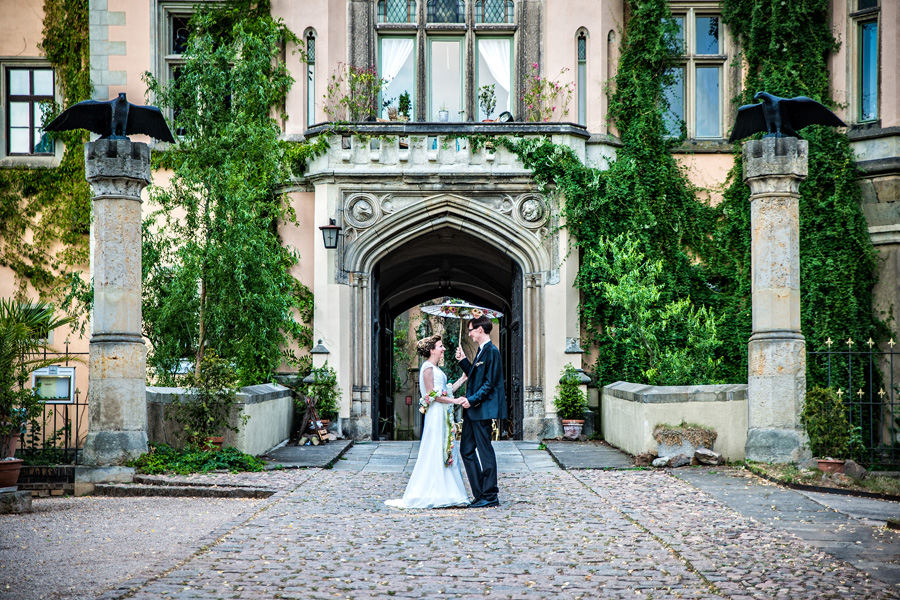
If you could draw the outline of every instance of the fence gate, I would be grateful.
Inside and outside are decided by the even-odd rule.
[[[833,389],[845,404],[851,424],[861,441],[856,444],[852,452],[853,459],[874,470],[897,470],[900,466],[900,367],[900,351],[894,337],[879,346],[871,338],[862,343],[849,338],[843,341],[835,341],[829,337],[820,348],[807,347],[807,386],[821,385]]]

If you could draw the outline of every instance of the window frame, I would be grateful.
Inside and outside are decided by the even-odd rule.
[[[317,35],[314,29],[308,29],[305,33],[303,39],[307,55],[305,91],[306,119],[307,128],[311,127],[316,124],[316,88],[315,84],[316,72],[316,55],[318,51]],[[312,42],[312,51],[310,54],[310,42]]]
[[[417,108],[416,93],[419,84],[418,79],[418,75],[416,66],[418,58],[418,45],[416,35],[404,35],[400,33],[392,34],[379,35],[376,41],[377,57],[377,73],[380,78],[383,73],[382,62],[383,58],[382,45],[383,40],[390,39],[413,39],[413,45],[412,53],[413,61],[413,89],[409,91],[410,95],[410,121],[415,120]],[[384,87],[379,92],[377,101],[378,103],[378,109],[377,114],[380,118],[383,113]],[[395,98],[399,103],[399,95]]]
[[[718,141],[726,138],[727,126],[726,120],[728,103],[732,95],[728,77],[730,46],[730,40],[719,8],[716,4],[702,3],[671,4],[673,18],[681,17],[684,24],[682,28],[682,53],[676,60],[674,66],[684,68],[683,93],[683,119],[686,130],[686,140],[697,141]],[[718,67],[718,136],[697,136],[697,68]],[[696,25],[698,17],[718,17],[718,54],[698,54],[696,50],[697,36]]]
[[[466,46],[466,37],[458,35],[433,35],[426,38],[425,80],[426,92],[425,120],[428,121],[431,114],[437,115],[438,110],[433,105],[433,98],[434,86],[432,82],[431,66],[432,62],[432,43],[437,42],[457,41],[459,45],[460,94],[459,99],[461,112],[465,113],[467,89],[465,56]],[[459,118],[459,112],[456,120],[449,119],[448,123],[464,122],[466,118]]]
[[[61,103],[62,98],[58,83],[58,78],[48,61],[38,58],[18,58],[7,60],[0,60],[0,167],[12,167],[45,168],[59,166],[64,150],[64,144],[54,139],[52,152],[46,153],[10,153],[10,133],[9,78],[8,71],[18,69],[50,69],[53,73],[53,102]],[[30,119],[33,118],[33,107],[30,111]]]
[[[576,107],[576,123],[586,126],[587,122],[587,102],[588,98],[587,89],[588,74],[587,57],[589,52],[588,45],[589,36],[587,30],[581,28],[576,32],[575,41],[575,55]],[[582,44],[584,47],[584,53],[582,58]]]
[[[478,101],[478,96],[480,89],[480,65],[481,59],[479,42],[484,39],[504,39],[509,41],[510,88],[509,92],[510,98],[510,108],[501,110],[499,106],[494,108],[494,120],[504,110],[514,111],[515,105],[515,93],[513,88],[515,83],[514,77],[515,71],[515,40],[514,36],[508,35],[482,35],[475,36],[474,41],[474,79],[472,83],[475,97],[474,118],[475,122],[482,121],[481,107]],[[467,91],[463,90],[464,96]]]
[[[849,112],[856,123],[865,124],[879,122],[881,117],[881,66],[882,62],[881,49],[882,41],[881,10],[881,2],[876,2],[875,6],[863,8],[849,13],[849,34],[852,39],[850,46],[855,54],[851,56],[848,65],[851,71],[851,106]],[[864,80],[863,75],[863,27],[875,23],[875,34],[876,38],[874,63],[875,75],[875,100],[874,115],[870,118],[864,118],[863,91]],[[859,8],[858,0],[854,0],[853,4],[854,8]]]

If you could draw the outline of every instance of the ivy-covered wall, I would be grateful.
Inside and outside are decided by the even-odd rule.
[[[89,138],[84,130],[55,134],[56,142],[65,146],[60,164],[52,168],[0,168],[0,266],[9,268],[15,276],[17,295],[24,296],[31,287],[42,297],[64,302],[75,300],[71,310],[83,318],[90,293],[84,278],[88,260],[91,192],[84,175],[83,143]],[[62,94],[63,106],[53,106],[52,115],[58,114],[61,108],[89,98],[92,90],[89,74],[88,0],[45,0],[41,50],[55,71],[57,85]]]

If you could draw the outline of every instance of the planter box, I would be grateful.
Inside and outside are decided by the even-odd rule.
[[[240,388],[234,406],[250,417],[245,426],[241,424],[237,414],[233,414],[231,424],[238,426],[238,432],[224,431],[224,446],[232,446],[243,452],[253,455],[261,455],[290,437],[293,424],[294,407],[291,389],[277,384],[265,384]],[[185,388],[146,387],[149,426],[148,431],[149,441],[166,443],[178,447],[184,446],[186,440],[181,425],[173,420],[166,420],[168,409],[178,395],[186,393]]]
[[[617,382],[602,389],[601,406],[601,421],[603,438],[611,444],[633,455],[658,450],[653,431],[658,424],[678,425],[682,422],[694,423],[713,429],[717,432],[716,451],[730,461],[743,460],[748,424],[747,384],[734,384],[703,386],[653,386],[623,382]]]

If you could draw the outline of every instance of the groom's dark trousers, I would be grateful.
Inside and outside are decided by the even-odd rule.
[[[506,398],[501,355],[498,349],[488,341],[475,357],[474,363],[470,363],[467,358],[460,361],[460,366],[467,375],[466,394],[470,407],[466,409],[461,437],[460,452],[475,500],[497,501],[498,491],[496,458],[491,442],[492,419],[507,418]]]

